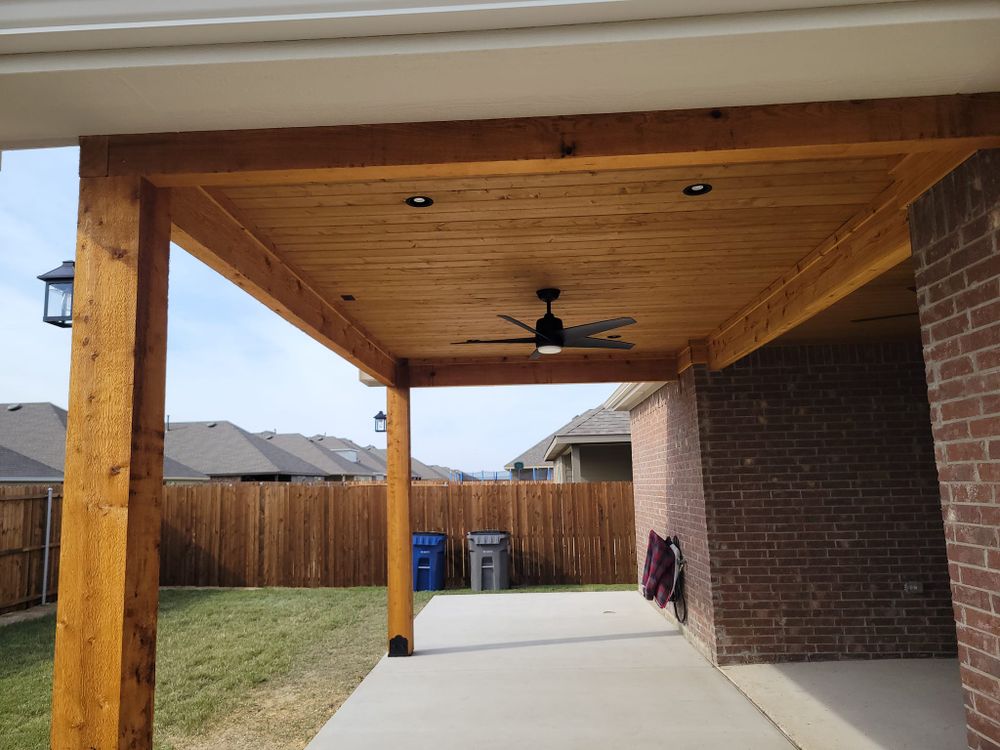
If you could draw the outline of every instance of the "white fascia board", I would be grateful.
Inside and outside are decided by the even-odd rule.
[[[544,458],[549,461],[553,461],[575,445],[614,444],[631,443],[631,435],[618,434],[620,435],[579,435],[557,436],[550,444],[545,454]]]
[[[668,383],[664,382],[647,382],[645,383],[625,383],[618,387],[609,397],[603,405],[604,408],[616,411],[629,411],[644,401]]]
[[[54,53],[0,55],[0,100],[5,104],[0,122],[0,148],[72,144],[80,135],[409,122],[675,109],[1000,91],[1000,3],[958,0],[951,2],[905,2],[781,12],[735,14],[647,21],[397,36]]]
[[[447,0],[343,0],[300,2],[273,0],[147,0],[141,3],[130,0],[10,0],[0,5],[0,50],[3,54],[138,48],[148,47],[383,36],[538,27],[782,11],[835,6],[881,5],[905,0]]]

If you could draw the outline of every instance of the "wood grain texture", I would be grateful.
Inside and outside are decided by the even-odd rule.
[[[398,179],[408,177],[454,177],[489,174],[522,174],[854,156],[868,156],[933,149],[942,143],[979,148],[997,145],[1000,96],[993,94],[769,105],[725,108],[468,121],[114,136],[109,141],[108,173],[147,175],[163,186],[221,185],[332,180]]]
[[[91,748],[146,748],[151,747],[159,560],[158,554],[162,484],[168,257],[170,224],[168,194],[137,177],[83,178],[81,183],[63,511],[66,533],[62,536],[52,712],[52,747],[61,750],[85,750]]]
[[[907,208],[915,199],[969,157],[972,153],[962,150],[925,154],[910,154],[894,168],[894,181],[866,207],[854,216],[808,255],[779,277],[745,308],[720,326],[709,338],[709,367],[720,369],[789,331],[906,260],[911,255],[907,214]]]
[[[676,379],[677,361],[673,355],[662,355],[647,357],[631,356],[625,351],[624,355],[597,354],[584,357],[563,354],[546,357],[539,361],[529,361],[526,356],[472,359],[410,360],[407,366],[411,387],[438,387],[575,383],[664,381]]]
[[[282,258],[277,255],[268,241],[259,237],[230,214],[223,205],[206,192],[198,189],[173,190],[174,241],[287,320],[384,384],[394,382],[396,365],[395,359],[346,315],[337,304],[318,293]]]
[[[387,493],[387,585],[388,607],[388,639],[390,644],[398,637],[405,639],[406,655],[412,654],[414,648],[413,637],[413,613],[411,519],[410,391],[408,385],[388,386],[386,411],[387,417],[386,479]]]
[[[382,483],[210,483],[164,486],[160,558],[162,586],[251,587],[271,586],[302,587],[384,586],[386,582],[386,485]],[[460,588],[469,586],[467,531],[489,527],[501,527],[512,532],[511,580],[514,586],[568,583],[629,583],[635,581],[635,539],[631,482],[568,484],[524,482],[412,483],[411,524],[414,529],[446,533],[446,586]],[[39,534],[37,522],[42,511],[44,486],[0,486],[0,535],[16,540]],[[603,536],[611,560],[597,565],[587,541]],[[56,501],[53,540],[57,550],[59,538],[59,505]],[[36,513],[25,513],[20,503],[39,503]],[[600,506],[608,508],[605,516],[597,517],[588,510]],[[19,546],[11,559],[24,557]],[[39,559],[31,565],[41,573]],[[30,495],[30,501],[10,499]],[[62,487],[54,486],[57,499]],[[40,558],[40,549],[29,554]]]
[[[47,485],[10,485],[0,485],[0,613],[29,607],[40,603],[44,586],[48,595],[48,601],[54,601],[57,593],[59,542],[61,522],[61,487],[54,486],[52,513],[52,530],[49,557],[50,568],[47,587],[43,581],[45,549],[45,528],[47,497]]]

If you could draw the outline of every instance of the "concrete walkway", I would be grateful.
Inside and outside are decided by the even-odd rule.
[[[416,619],[415,641],[418,653],[409,658],[383,659],[308,746],[307,750],[350,750],[400,748],[411,750],[521,750],[540,747],[547,750],[672,749],[677,750],[789,750],[794,747],[722,674],[711,666],[671,625],[634,592],[588,592],[454,596],[436,596]]]
[[[804,750],[963,750],[967,747],[964,706],[957,659],[889,659],[887,660],[802,663],[724,667],[723,671]]]

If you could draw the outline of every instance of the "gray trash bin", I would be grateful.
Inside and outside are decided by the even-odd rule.
[[[470,555],[471,588],[475,591],[508,589],[510,585],[509,567],[510,533],[498,530],[480,530],[467,533]]]

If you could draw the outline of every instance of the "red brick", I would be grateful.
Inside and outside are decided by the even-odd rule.
[[[996,750],[1000,743],[1000,659],[996,658],[1000,623],[1000,539],[1000,343],[1000,161],[1000,150],[978,152],[913,204],[910,214],[923,338],[935,342],[948,335],[949,340],[924,347],[928,379],[939,476],[947,526],[948,546],[955,610],[968,628],[959,626],[960,657],[976,671],[962,668],[963,682],[970,696],[967,712],[970,748]],[[970,329],[960,332],[952,322],[967,313]],[[943,222],[947,227],[947,236],[934,235]]]

